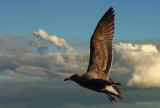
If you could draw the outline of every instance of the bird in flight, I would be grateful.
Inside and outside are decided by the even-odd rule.
[[[70,80],[75,82],[79,84],[81,86],[92,90],[106,94],[107,94],[109,100],[113,105],[116,101],[115,96],[122,100],[122,93],[120,87],[120,83],[117,83],[112,80],[109,76],[109,74],[112,62],[112,42],[114,34],[114,16],[115,16],[113,8],[112,7],[108,9],[108,10],[103,16],[98,23],[92,36],[91,35],[90,44],[90,59],[88,68],[86,73],[85,73],[81,75],[75,74],[69,77],[70,78],[65,78],[64,81]]]

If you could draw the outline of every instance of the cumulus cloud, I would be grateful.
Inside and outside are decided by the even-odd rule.
[[[65,41],[65,39],[59,37],[54,35],[51,35],[45,31],[41,29],[38,30],[34,32],[33,31],[33,35],[34,35],[46,41],[50,42],[58,47],[63,48],[66,50],[66,54],[70,57],[74,58],[78,53],[74,48]]]
[[[37,30],[39,31],[33,32],[34,35],[39,37],[46,41],[52,42],[54,44],[60,47],[69,48],[69,49],[72,48],[63,38],[60,38],[56,36],[52,35],[50,35],[45,31],[41,29]]]
[[[130,69],[131,72],[133,72],[132,75],[131,80],[130,78],[127,84],[129,86],[146,87],[160,87],[160,53],[155,45],[151,44],[140,44],[124,43],[120,43],[116,45],[115,46],[116,55],[119,57],[119,62]]]
[[[64,66],[72,67],[73,68],[77,67],[78,68],[82,68],[88,64],[89,55],[89,51],[80,52],[76,51],[71,45],[70,46],[66,40],[57,36],[51,35],[49,34],[45,31],[41,29],[40,29],[37,31],[33,32],[34,35],[44,40],[45,41],[50,42],[54,45],[61,48],[65,49],[65,51],[64,52],[60,52],[52,53],[54,52],[49,53],[50,56],[54,56],[55,60]]]

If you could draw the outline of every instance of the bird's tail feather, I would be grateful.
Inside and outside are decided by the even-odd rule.
[[[112,86],[116,91],[118,94],[118,95],[114,94],[112,94],[116,96],[120,99],[123,100],[122,93],[121,89],[119,85],[112,85]],[[109,77],[109,81],[113,83],[115,82],[110,78]]]
[[[122,92],[119,86],[115,85],[113,85],[113,87],[118,93],[118,95],[114,94],[112,94],[116,96],[120,99],[123,100],[122,93]]]

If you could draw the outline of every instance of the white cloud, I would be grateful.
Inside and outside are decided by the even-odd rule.
[[[69,57],[74,58],[75,58],[75,57],[78,53],[75,49],[66,42],[65,39],[61,38],[57,36],[48,34],[47,32],[41,29],[38,30],[32,33],[34,34],[34,35],[46,41],[50,42],[58,47],[63,48],[67,51],[65,52]]]
[[[68,44],[68,42],[64,39],[57,36],[48,34],[47,32],[41,29],[40,29],[37,31],[32,33],[36,36],[37,36],[45,41],[47,41],[53,43],[53,45],[57,46],[58,47],[63,48],[66,50],[63,52],[49,53],[49,55],[54,56],[55,60],[62,65],[68,66],[73,68],[78,67],[76,68],[81,68],[85,66],[87,63],[88,65],[88,59],[89,53],[88,51],[80,52],[76,51],[72,46]]]
[[[45,31],[41,29],[37,30],[39,31],[33,32],[33,34],[41,38],[46,41],[49,41],[56,45],[60,47],[69,48],[70,48],[70,45],[62,38],[56,37],[58,36],[50,35]]]
[[[138,44],[124,43],[120,43],[116,45],[115,44],[115,48],[117,55],[118,57],[119,55],[120,61],[122,64],[126,66],[133,72],[132,75],[131,80],[130,78],[127,84],[129,85],[127,86],[147,87],[160,87],[160,53],[155,45],[151,44]]]

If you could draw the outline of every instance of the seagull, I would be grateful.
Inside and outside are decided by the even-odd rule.
[[[120,83],[114,82],[109,76],[109,74],[112,62],[112,42],[114,34],[114,15],[115,17],[114,11],[112,7],[110,7],[106,13],[103,16],[98,23],[92,36],[91,35],[90,44],[90,59],[88,68],[86,73],[80,75],[76,74],[64,79],[64,81],[70,80],[75,82],[79,84],[80,86],[102,93],[106,94],[109,100],[113,105],[116,101],[115,97],[117,97],[122,100],[122,94],[120,86]]]

